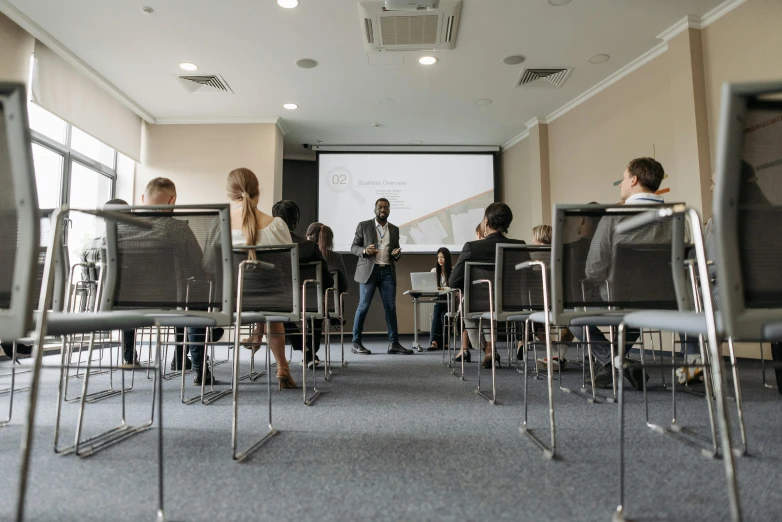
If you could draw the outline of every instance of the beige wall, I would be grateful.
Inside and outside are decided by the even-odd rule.
[[[0,12],[0,81],[10,81],[27,83],[29,74],[30,58],[34,48],[35,41],[33,37]]]
[[[584,203],[592,201],[607,204],[619,201],[619,190],[612,182],[619,180],[629,160],[641,156],[656,156],[671,177],[663,182],[663,187],[672,187],[675,176],[673,133],[668,55],[663,54],[574,109],[549,124],[551,203]],[[672,188],[672,194],[665,196],[677,199],[683,197]]]
[[[530,210],[532,204],[529,186],[529,139],[527,138],[505,151],[501,156],[502,182],[501,188],[503,201],[511,207],[514,217],[508,235],[510,237],[529,241],[531,237],[531,228],[540,223],[535,223],[536,215]]]
[[[142,134],[142,161],[136,170],[135,179],[134,203],[140,204],[140,197],[148,181],[159,176],[170,178],[177,186],[178,204],[196,204],[226,202],[225,185],[227,175],[233,168],[244,167],[251,169],[258,177],[260,184],[259,209],[270,214],[272,204],[281,196],[281,166],[282,152],[280,131],[275,124],[168,125],[145,125]]]
[[[722,84],[726,82],[736,82],[782,80],[782,30],[779,25],[782,20],[782,0],[749,0],[729,14],[702,30],[703,56],[710,136],[712,165],[716,165],[715,159],[719,120]]]

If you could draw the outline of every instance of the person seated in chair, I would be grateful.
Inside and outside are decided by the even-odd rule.
[[[332,286],[333,280],[326,261],[316,243],[308,238],[297,235],[294,231],[298,226],[300,218],[300,210],[297,204],[291,200],[281,200],[273,205],[272,212],[273,217],[282,219],[288,227],[292,241],[299,246],[299,264],[302,265],[313,262],[321,263],[321,270],[323,281],[323,290]],[[302,351],[302,336],[299,323],[284,323],[287,339],[295,351]],[[316,364],[320,361],[308,344],[305,353],[305,360],[308,365]],[[316,320],[315,332],[316,342],[315,353],[319,348],[322,325]],[[308,340],[311,339],[308,331]]]
[[[449,287],[464,290],[465,286],[472,282],[465,282],[465,262],[489,262],[494,263],[496,256],[496,244],[501,243],[526,244],[523,240],[511,239],[505,236],[514,216],[509,206],[504,203],[494,202],[486,208],[482,223],[484,240],[466,242],[449,278]],[[465,319],[464,322],[474,348],[480,346],[477,331],[478,326],[477,321]],[[485,356],[482,364],[484,368],[491,368],[492,360],[491,350],[494,342],[488,333],[486,335]],[[457,357],[460,361],[462,356],[466,358],[467,349],[463,347]],[[495,360],[499,363],[499,355],[494,353]]]
[[[450,295],[446,295],[444,299],[438,299],[434,305],[430,330],[430,344],[427,350],[434,351],[444,349],[445,346],[443,336],[444,317],[448,309],[448,304],[445,299],[451,299]],[[437,250],[436,266],[430,271],[436,274],[437,279],[438,289],[442,290],[447,288],[452,268],[452,257],[449,249],[444,246]]]

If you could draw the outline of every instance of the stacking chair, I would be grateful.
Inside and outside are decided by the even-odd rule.
[[[479,346],[475,348],[481,351],[481,345],[484,341],[482,329],[482,318],[487,312],[491,318],[494,314],[491,283],[495,280],[495,264],[486,262],[465,262],[465,284],[463,310],[464,318],[478,322],[477,328],[478,332]],[[496,346],[492,347],[492,392],[490,397],[481,388],[481,362],[479,361],[476,393],[488,400],[490,404],[496,404],[496,367],[495,360]],[[490,321],[491,341],[495,342],[494,322]]]
[[[324,364],[324,379],[329,382],[332,378],[331,365],[331,327],[336,325],[339,331],[341,352],[341,363],[344,368],[347,364],[344,358],[344,321],[343,308],[344,296],[347,292],[338,293],[338,285],[339,275],[337,271],[331,271],[332,279],[335,285],[325,290],[324,297],[324,307],[326,310],[327,318],[324,322],[324,328],[326,352]],[[331,292],[332,298],[328,299]]]
[[[501,243],[496,245],[495,270],[493,280],[485,279],[480,282],[489,286],[489,306],[491,311],[481,315],[481,325],[484,319],[490,322],[491,336],[496,343],[495,325],[504,324],[509,368],[511,360],[516,358],[516,353],[511,354],[511,330],[515,333],[517,324],[526,322],[529,316],[533,311],[530,307],[530,289],[528,284],[523,284],[523,279],[527,277],[527,273],[517,271],[515,267],[519,264],[531,260],[531,253],[547,255],[549,250],[548,246],[533,246],[521,244],[507,244]],[[492,377],[493,390],[495,389],[493,372]],[[497,400],[495,395],[492,399]]]
[[[719,303],[713,302],[705,248],[700,226],[700,217],[695,209],[676,208],[668,212],[649,213],[627,227],[686,214],[692,225],[704,312],[640,314],[630,314],[625,319],[626,325],[649,324],[659,328],[685,332],[707,338],[710,355],[709,363],[713,377],[714,396],[732,520],[741,520],[741,509],[735,469],[734,453],[723,385],[725,370],[720,348],[722,340],[752,342],[782,342],[782,260],[779,254],[782,250],[779,231],[782,215],[779,181],[782,163],[782,82],[762,84],[726,84],[723,88],[713,210],[713,240],[715,245]],[[623,520],[625,509],[623,473],[624,453],[623,411],[620,407],[620,474],[619,503],[614,518]]]
[[[41,281],[37,314],[35,310],[36,269],[40,255],[39,243],[40,225],[24,86],[20,84],[0,84],[0,186],[4,187],[0,195],[0,256],[4,269],[0,279],[0,338],[11,340],[25,338],[34,328],[33,366],[30,399],[21,447],[21,461],[16,507],[16,520],[24,520],[27,484],[33,446],[36,410],[43,359],[43,342],[46,335],[59,336],[102,329],[147,327],[154,325],[154,319],[130,314],[67,314],[49,311],[55,284],[55,275],[62,267],[57,264],[64,262],[58,254],[62,243],[63,227],[60,210],[52,213],[53,229],[49,238]],[[162,413],[159,402],[158,417],[159,428],[158,449],[158,516],[163,517],[162,449]],[[113,213],[89,211],[108,219],[134,223],[134,219]],[[160,389],[156,388],[158,402],[160,398]]]
[[[233,368],[233,380],[232,456],[235,461],[243,461],[272,437],[278,433],[272,422],[271,368],[269,342],[272,323],[296,322],[300,320],[306,325],[306,314],[301,313],[299,285],[300,277],[297,244],[273,246],[254,246],[236,247],[234,251],[234,262],[238,269],[238,276],[235,292],[236,307],[234,326],[238,332],[243,324],[266,324],[267,341],[266,346],[267,402],[267,414],[268,430],[263,437],[252,444],[244,451],[238,451],[239,399],[240,381],[239,377],[240,361],[239,352],[240,346],[239,335],[235,337]],[[255,260],[247,259],[250,251],[255,252]],[[306,329],[302,335],[306,336]]]

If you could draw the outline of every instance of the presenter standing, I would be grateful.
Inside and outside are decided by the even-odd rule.
[[[387,222],[390,211],[390,203],[386,198],[379,198],[374,205],[375,219],[359,222],[350,251],[359,258],[357,264],[354,280],[360,283],[360,301],[355,315],[352,339],[352,352],[358,354],[368,354],[372,352],[362,345],[363,325],[376,289],[380,290],[381,297],[384,308],[389,340],[387,354],[413,354],[413,350],[404,348],[398,341],[398,334],[396,308],[396,283],[395,264],[401,255],[399,240],[399,228]]]

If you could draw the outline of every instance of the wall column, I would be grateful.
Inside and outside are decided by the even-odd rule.
[[[676,187],[677,193],[688,195],[687,200],[688,205],[700,210],[706,220],[711,214],[712,197],[709,189],[712,172],[710,153],[709,131],[701,34],[699,29],[689,28],[670,40],[667,56],[670,66],[670,86],[672,95],[675,166],[669,173],[670,185]]]
[[[529,205],[528,214],[534,226],[544,223],[551,224],[551,199],[549,165],[548,125],[535,118],[526,124],[529,130],[529,178],[527,190],[529,191]]]

